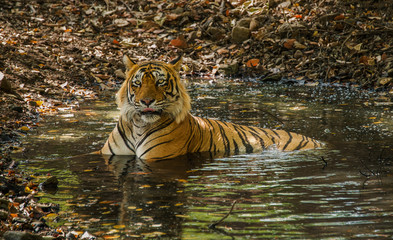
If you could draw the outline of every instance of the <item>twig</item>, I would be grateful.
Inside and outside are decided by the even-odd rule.
[[[129,6],[129,5],[122,0],[121,1],[132,15],[133,12],[132,10]]]
[[[359,170],[359,173],[367,178],[369,178],[371,175],[366,174],[361,171],[363,170]]]
[[[325,157],[321,157],[321,159],[324,163],[324,165],[322,169],[323,169],[323,170],[327,167],[328,163],[324,158]]]
[[[231,207],[230,211],[223,217],[218,221],[214,223],[209,225],[209,229],[215,229],[218,224],[219,224],[229,216],[233,210],[235,205],[237,202],[237,200],[234,200]]]

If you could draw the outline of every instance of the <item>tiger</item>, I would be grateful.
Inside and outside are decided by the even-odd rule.
[[[124,54],[123,61],[126,68],[126,78],[116,95],[116,101],[120,111],[118,122],[100,151],[101,155],[133,155],[137,158],[150,161],[154,161],[175,158],[186,154],[208,152],[215,154],[235,155],[245,153],[252,153],[261,152],[273,146],[283,151],[290,151],[320,148],[322,143],[311,138],[293,132],[248,126],[217,120],[195,116],[190,113],[191,107],[190,97],[180,78],[180,71],[183,58],[180,56],[168,63],[161,61],[153,60],[136,63]]]

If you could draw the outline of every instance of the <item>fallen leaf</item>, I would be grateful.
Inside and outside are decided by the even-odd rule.
[[[26,126],[23,126],[18,129],[21,131],[22,131],[26,132],[30,130],[30,128]]]
[[[170,41],[170,45],[171,45],[178,48],[186,48],[187,46],[187,44],[183,36],[182,38],[181,36],[177,38]]]
[[[334,18],[335,22],[336,21],[345,19],[345,16],[342,14],[339,15]]]
[[[221,55],[226,54],[230,53],[228,52],[230,51],[224,48],[220,48],[222,49],[218,49],[217,52],[217,53]]]
[[[246,66],[250,68],[253,67],[255,67],[259,64],[260,60],[258,59],[251,59],[247,61]]]
[[[123,229],[127,226],[123,225],[114,225],[113,228],[118,229]]]
[[[385,53],[384,52],[381,56],[381,60],[384,61],[387,59],[387,54]]]
[[[296,49],[303,49],[308,48],[306,46],[302,44],[297,41],[296,40],[293,44],[293,47]]]
[[[359,63],[362,64],[368,65],[369,58],[366,56],[362,56],[361,58],[360,56]]]
[[[288,49],[292,49],[294,45],[294,42],[297,40],[295,39],[289,39],[285,41],[283,45],[284,47]]]

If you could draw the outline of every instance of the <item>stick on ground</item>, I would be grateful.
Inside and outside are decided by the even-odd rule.
[[[215,229],[218,224],[219,224],[229,216],[233,210],[235,205],[237,202],[237,200],[234,200],[231,207],[230,211],[222,218],[218,221],[214,223],[209,225],[209,229]]]

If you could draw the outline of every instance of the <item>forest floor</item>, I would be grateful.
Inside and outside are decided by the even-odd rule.
[[[50,229],[42,218],[57,209],[52,206],[37,206],[33,193],[39,191],[37,186],[15,168],[17,164],[10,157],[11,152],[21,150],[21,137],[39,125],[39,118],[49,113],[55,113],[57,109],[98,97],[109,90],[115,90],[123,80],[122,56],[126,54],[137,62],[152,59],[168,61],[180,54],[184,57],[182,72],[185,76],[195,77],[203,75],[212,78],[232,77],[237,78],[252,78],[258,81],[277,81],[284,79],[317,85],[322,83],[383,92],[385,98],[393,99],[393,8],[390,1],[373,1],[303,0],[281,1],[276,0],[252,1],[194,0],[190,1],[120,0],[102,1],[84,0],[72,0],[58,1],[52,0],[12,1],[0,0],[0,164],[1,170],[0,183],[0,236],[8,230],[25,230],[62,239],[67,233],[63,230]]]

